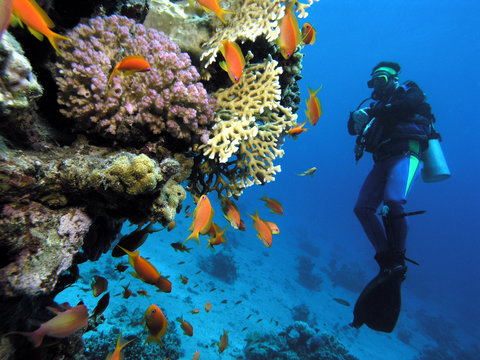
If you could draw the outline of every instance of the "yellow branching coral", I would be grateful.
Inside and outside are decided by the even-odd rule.
[[[284,14],[284,6],[282,0],[237,0],[227,9],[233,13],[229,15],[226,26],[218,29],[204,46],[206,49],[201,57],[202,62],[206,58],[204,66],[207,67],[215,61],[218,52],[219,52],[221,41],[226,40],[233,41],[240,38],[254,41],[258,36],[262,35],[269,41],[274,41],[278,38],[279,34],[278,20],[282,18]]]
[[[228,170],[227,176],[231,185],[228,190],[229,194],[240,195],[243,189],[255,183],[262,184],[274,180],[274,175],[280,171],[280,166],[274,166],[273,161],[278,157],[282,157],[284,152],[280,148],[279,142],[287,127],[290,127],[297,117],[290,109],[280,104],[281,92],[279,77],[283,71],[276,60],[269,58],[265,62],[248,66],[240,82],[227,89],[220,89],[215,95],[219,110],[216,115],[216,123],[211,137],[207,144],[199,147],[203,152],[204,156],[222,163],[231,162],[234,168]],[[236,156],[236,160],[232,161],[232,156]]]

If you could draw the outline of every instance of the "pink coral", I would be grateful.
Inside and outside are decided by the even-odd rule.
[[[66,55],[55,64],[55,77],[60,90],[58,98],[62,114],[75,120],[74,130],[112,140],[121,144],[140,144],[146,141],[156,141],[169,135],[189,143],[208,140],[209,131],[213,125],[213,112],[216,105],[215,100],[208,95],[202,83],[198,82],[199,74],[186,53],[181,53],[179,47],[164,34],[153,29],[148,29],[123,16],[95,17],[86,24],[80,24],[67,34],[72,42],[62,42],[61,51]],[[131,55],[143,55],[152,67],[151,71],[132,75],[120,74],[114,77],[107,89],[107,80],[112,70],[124,57]]]

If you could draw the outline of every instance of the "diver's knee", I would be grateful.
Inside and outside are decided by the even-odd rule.
[[[357,218],[361,218],[367,215],[373,214],[375,211],[375,209],[363,206],[355,206],[353,210]]]

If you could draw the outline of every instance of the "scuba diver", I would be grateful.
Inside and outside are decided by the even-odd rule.
[[[358,135],[355,152],[357,162],[365,151],[373,153],[374,166],[362,185],[354,211],[376,252],[374,257],[380,267],[379,274],[365,286],[354,307],[354,319],[351,326],[359,328],[364,324],[377,331],[392,332],[397,322],[401,306],[401,285],[405,278],[407,269],[405,261],[415,262],[406,258],[407,216],[421,213],[425,211],[405,213],[406,200],[420,166],[423,153],[427,150],[430,139],[439,138],[439,134],[433,128],[434,116],[423,92],[416,83],[410,81],[400,84],[398,74],[401,66],[394,62],[383,61],[374,67],[367,85],[373,90],[371,97],[363,101],[357,110],[351,113],[348,122],[348,131],[350,135]],[[367,100],[372,100],[368,107],[360,108]],[[383,207],[379,215],[377,212],[383,201]]]

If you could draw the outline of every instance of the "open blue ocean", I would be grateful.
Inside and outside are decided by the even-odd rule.
[[[208,194],[215,212],[214,219],[225,232],[226,243],[209,249],[206,235],[186,242],[189,252],[175,251],[170,244],[183,241],[189,236],[195,202],[189,193],[176,217],[176,227],[169,232],[159,224],[152,224],[159,231],[151,234],[138,251],[172,282],[172,293],[162,293],[132,276],[127,257],[112,258],[110,250],[94,262],[80,264],[80,279],[57,296],[55,302],[76,304],[81,300],[91,312],[101,297],[94,297],[90,288],[94,274],[108,279],[109,303],[94,329],[84,333],[86,354],[78,354],[80,359],[103,359],[114,349],[120,334],[132,342],[124,347],[125,359],[193,359],[197,350],[201,359],[293,360],[478,360],[480,356],[480,264],[480,126],[479,115],[480,93],[480,2],[473,0],[383,0],[320,0],[308,9],[309,17],[299,20],[300,28],[307,20],[318,32],[315,44],[302,47],[303,68],[299,82],[302,97],[297,122],[304,123],[308,88],[317,89],[323,112],[317,126],[305,125],[308,130],[295,139],[286,138],[282,148],[286,153],[274,163],[282,167],[274,182],[248,187],[236,202],[247,231],[233,230],[224,217],[215,192]],[[362,183],[373,165],[371,154],[366,153],[356,165],[354,155],[355,138],[347,133],[348,114],[372,93],[367,84],[373,67],[382,60],[400,63],[400,82],[413,79],[425,93],[436,119],[435,127],[442,137],[442,148],[452,174],[448,180],[426,184],[418,177],[408,197],[406,211],[426,210],[425,214],[410,217],[406,256],[420,265],[408,264],[407,277],[402,286],[402,310],[395,330],[390,334],[374,331],[363,325],[359,330],[351,327],[354,304],[363,288],[378,272],[374,251],[353,211]],[[163,344],[145,343],[148,333],[141,321],[150,304],[158,305],[169,322]],[[257,211],[262,219],[274,222],[281,231],[273,237],[272,247],[266,247],[258,237],[251,216]],[[261,199],[265,195],[281,202],[284,215],[272,214]],[[184,335],[179,318],[191,324],[194,336]],[[137,226],[126,222],[118,238],[135,230]],[[227,333],[229,345],[219,354],[221,337]],[[313,166],[318,169],[313,176],[298,176]],[[124,273],[114,270],[119,263],[129,267]],[[122,296],[127,285],[134,294],[128,298]],[[188,277],[188,282],[182,284],[181,277]]]

